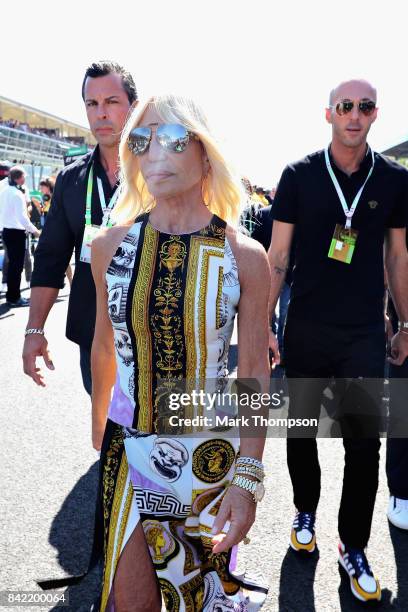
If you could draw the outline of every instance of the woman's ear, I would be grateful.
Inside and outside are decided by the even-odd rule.
[[[206,178],[211,168],[209,160],[206,153],[204,151],[203,156],[203,174],[204,178]]]

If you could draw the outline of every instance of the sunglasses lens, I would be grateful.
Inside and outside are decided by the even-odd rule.
[[[173,152],[183,152],[186,148],[189,141],[189,135],[187,130],[182,124],[162,124],[157,129],[156,137],[159,143],[164,148]]]
[[[354,103],[350,101],[345,101],[338,103],[336,106],[336,110],[337,114],[341,116],[351,112],[352,108],[353,110]]]
[[[132,130],[129,135],[128,140],[128,146],[131,152],[135,155],[139,155],[144,153],[147,149],[149,145],[151,137],[151,129],[146,127],[137,127]]]
[[[375,108],[375,103],[372,101],[361,101],[359,104],[359,108],[362,113],[367,116],[371,115],[374,112]]]

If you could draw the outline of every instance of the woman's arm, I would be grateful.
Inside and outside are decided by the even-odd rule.
[[[108,298],[105,274],[114,252],[114,245],[118,241],[113,239],[117,233],[116,228],[105,231],[92,242],[91,267],[96,289],[96,297],[97,307],[95,333],[92,346],[91,357],[92,385],[92,442],[95,449],[100,451],[106,424],[107,414],[111,398],[112,388],[115,382],[116,372],[116,366],[113,329],[108,313]]]
[[[267,256],[261,245],[243,236],[241,246],[237,251],[237,261],[241,291],[238,312],[238,380],[243,382],[249,393],[253,390],[257,393],[269,393],[270,370],[268,346],[268,335],[269,329],[268,320],[268,302],[271,279]],[[256,438],[254,434],[254,428],[240,427],[240,455],[253,457],[261,461],[265,442],[266,427],[257,426]],[[267,418],[269,411],[268,405],[254,411],[246,407],[240,411],[240,416],[257,415]]]
[[[250,391],[256,386],[256,393],[268,393],[270,372],[268,348],[268,302],[270,286],[270,272],[266,254],[262,246],[244,236],[239,236],[231,245],[238,264],[241,293],[238,312],[238,378],[245,385],[240,389]],[[252,494],[237,486],[231,484],[225,495],[214,524],[213,553],[219,553],[227,550],[242,540],[247,534],[255,519],[256,507]],[[265,443],[266,427],[257,425],[256,436],[253,427],[240,426],[240,455],[253,457],[261,461]],[[269,408],[266,406],[257,410],[255,414],[267,417]],[[225,536],[221,532],[227,520],[230,520],[230,528]],[[240,416],[250,416],[251,410],[240,408]],[[253,385],[253,378],[259,385]]]

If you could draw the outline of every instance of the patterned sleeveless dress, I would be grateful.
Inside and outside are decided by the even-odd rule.
[[[246,610],[250,592],[255,593],[259,608],[265,598],[267,590],[231,573],[236,559],[236,548],[218,555],[212,554],[211,529],[227,486],[232,477],[239,440],[218,431],[207,435],[174,435],[171,430],[166,431],[162,415],[162,391],[176,389],[183,381],[194,380],[196,384],[226,379],[228,351],[240,294],[237,264],[225,234],[225,222],[214,215],[207,227],[189,234],[171,235],[157,231],[149,222],[149,214],[138,218],[119,246],[106,273],[109,315],[113,326],[117,366],[117,378],[110,407],[101,456],[101,497],[103,509],[104,574],[100,610],[114,611],[113,580],[120,556],[137,523],[141,521],[160,587],[165,609],[172,612]]]

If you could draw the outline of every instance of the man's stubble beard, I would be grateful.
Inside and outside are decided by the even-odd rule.
[[[99,145],[105,148],[118,148],[119,146],[120,141],[120,137],[114,136],[116,135],[104,136],[98,136],[98,138],[95,134],[94,136],[98,144]]]
[[[357,148],[366,143],[367,138],[369,130],[369,127],[366,131],[361,133],[358,138],[351,138],[347,136],[344,132],[334,130],[334,134],[339,142],[344,146],[350,148]]]

